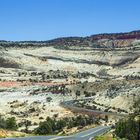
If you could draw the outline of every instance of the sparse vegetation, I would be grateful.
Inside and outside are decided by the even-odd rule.
[[[0,41],[0,87],[0,113],[4,116],[9,116],[10,118],[0,118],[0,127],[5,129],[16,130],[19,126],[19,130],[28,133],[32,133],[34,127],[38,127],[33,133],[40,134],[52,134],[65,133],[64,130],[69,130],[75,127],[79,129],[91,124],[98,124],[98,123],[106,125],[114,124],[117,119],[117,115],[114,121],[108,116],[93,118],[91,118],[79,115],[81,110],[79,112],[78,117],[76,110],[72,111],[68,103],[66,108],[60,105],[66,101],[72,101],[72,104],[75,108],[78,107],[84,110],[90,109],[94,112],[100,112],[107,112],[104,114],[120,113],[118,114],[125,115],[133,111],[129,108],[132,103],[139,95],[140,88],[139,55],[140,48],[139,45],[139,41],[140,31],[136,32],[115,34],[105,34],[95,35],[88,37],[76,37],[60,38],[48,41],[21,41],[17,42],[5,41]],[[136,132],[129,133],[129,136],[126,134],[126,130],[124,130],[124,126],[130,130],[133,123],[135,132],[138,124],[132,113],[131,116],[124,120],[120,120],[117,124],[116,134],[121,137],[130,137],[133,139]],[[140,112],[140,110],[135,111],[135,117],[137,112]],[[15,123],[17,119],[18,124]],[[14,116],[16,120],[12,117]]]
[[[33,131],[37,134],[41,134],[39,135],[46,134],[56,134],[62,131],[66,128],[69,129],[75,127],[79,127],[79,126],[83,127],[87,125],[96,124],[98,124],[98,120],[94,118],[84,117],[80,115],[79,116],[70,118],[67,117],[59,120],[57,120],[54,118],[52,119],[48,117],[46,120],[46,121],[40,123],[38,128],[37,128]]]

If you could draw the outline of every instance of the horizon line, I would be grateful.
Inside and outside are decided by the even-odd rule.
[[[140,29],[136,29],[138,30],[125,31],[121,32],[110,32],[98,33],[92,34],[85,36],[64,36],[56,37],[55,39],[55,37],[51,39],[41,40],[10,40],[0,39],[0,42],[3,42],[1,41],[6,42],[34,42],[32,41],[38,42],[49,41],[63,38],[84,38],[94,36],[106,34],[123,34],[135,32],[140,32]]]

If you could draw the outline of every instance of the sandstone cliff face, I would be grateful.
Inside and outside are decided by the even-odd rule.
[[[96,47],[121,47],[125,46],[124,47],[132,45],[132,42],[135,40],[139,40],[140,38],[140,31],[132,31],[134,32],[122,33],[106,34],[100,34],[94,35],[87,37],[72,37],[60,38],[53,40],[48,41],[45,43],[51,45],[56,46],[85,46],[89,47],[87,46]]]

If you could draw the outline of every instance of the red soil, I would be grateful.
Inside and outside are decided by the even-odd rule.
[[[62,85],[65,84],[63,85],[70,84],[70,82],[41,82],[37,83],[33,82],[35,83],[31,82],[23,82],[9,81],[0,81],[0,87],[8,87],[6,88],[10,87],[8,88],[13,87],[27,86],[32,85],[40,85],[49,86],[58,85]]]

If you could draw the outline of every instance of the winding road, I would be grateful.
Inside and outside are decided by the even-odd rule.
[[[49,136],[32,136],[28,137],[14,138],[3,138],[0,140],[91,140],[96,136],[103,134],[112,128],[110,127],[112,126],[100,126],[93,128],[80,132],[77,133],[72,135],[66,136],[60,136],[56,135],[55,137],[55,135]],[[125,115],[113,113],[108,112],[104,112],[95,110],[86,109],[73,106],[73,101],[75,100],[70,100],[72,101],[66,101],[61,103],[60,105],[71,110],[74,110],[82,112],[83,110],[85,113],[88,112],[100,114],[111,115],[115,115],[119,116],[124,117]]]
[[[12,138],[0,139],[3,140],[90,140],[94,137],[98,135],[100,135],[108,131],[111,127],[109,126],[100,126],[93,128],[77,133],[73,135],[67,136],[33,136],[29,137],[17,138]]]
[[[88,113],[95,115],[95,114],[102,115],[100,114],[109,116],[111,115],[112,116],[122,117],[125,117],[129,114],[124,114],[111,112],[107,112],[96,110],[88,109],[75,106],[74,107],[74,102],[77,101],[78,101],[78,100],[68,100],[70,101],[65,101],[60,103],[61,106],[72,111],[81,113],[84,112],[86,114],[90,114]],[[93,98],[91,97],[87,97],[83,99],[80,99],[79,98],[79,102],[81,100],[89,100]]]

